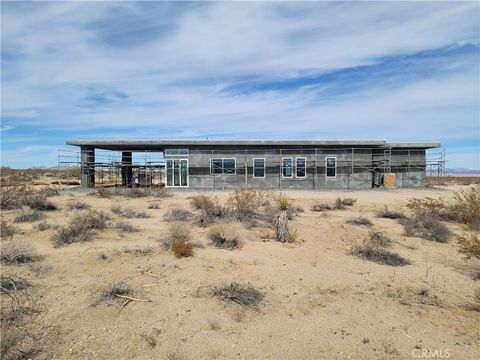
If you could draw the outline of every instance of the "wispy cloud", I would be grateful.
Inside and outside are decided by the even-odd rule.
[[[35,133],[39,138],[29,143],[2,141],[2,161],[11,165],[20,160],[26,145],[61,146],[64,138],[152,138],[156,137],[209,138],[383,138],[390,140],[437,140],[451,145],[453,165],[462,163],[462,153],[480,150],[471,142],[480,138],[479,32],[479,4],[474,2],[363,2],[355,3],[333,2],[176,3],[160,2],[38,2],[2,3],[2,127],[16,127],[2,134],[2,139],[21,138]],[[56,157],[30,158],[45,165],[55,164]],[[475,160],[471,167],[480,167]]]

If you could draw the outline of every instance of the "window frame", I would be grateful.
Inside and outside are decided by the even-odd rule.
[[[164,156],[168,157],[172,157],[183,156],[181,157],[189,156],[189,149],[187,148],[166,148],[164,151]],[[173,151],[174,153],[172,154],[168,154],[169,151]],[[183,151],[186,153],[181,153],[181,151]],[[175,153],[176,151],[178,153]]]
[[[335,179],[337,176],[337,157],[335,156],[326,156],[325,159],[325,175],[326,179]],[[335,161],[335,165],[334,169],[335,171],[335,175],[333,176],[328,176],[328,159],[334,159]],[[332,168],[331,166],[330,168]]]
[[[252,172],[253,178],[265,178],[266,176],[266,163],[265,158],[253,158],[252,168]],[[263,162],[263,176],[255,176],[255,167],[256,169],[255,162],[257,160],[262,160]]]
[[[294,170],[294,158],[290,156],[288,157],[282,157],[281,166],[281,172],[282,178],[293,178]],[[289,176],[285,176],[284,173],[284,169],[286,168],[284,165],[284,160],[287,160],[285,159],[290,159],[291,161],[291,168],[290,166],[291,171],[291,175]]]
[[[210,158],[210,175],[236,175],[236,158]],[[233,160],[234,163],[233,172],[225,172],[225,168],[224,161],[227,160]],[[221,173],[214,173],[213,170],[213,161],[215,160],[220,160],[222,164],[221,167]]]
[[[305,157],[296,157],[295,160],[295,177],[298,178],[306,178],[307,176],[307,158]],[[304,165],[303,167],[304,171],[303,176],[299,176],[298,173],[298,161],[299,159],[303,159],[304,163]]]

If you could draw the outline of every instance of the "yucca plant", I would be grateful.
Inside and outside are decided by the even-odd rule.
[[[279,210],[281,211],[285,211],[289,208],[290,204],[290,200],[286,194],[282,193],[280,193],[275,199],[276,202]]]
[[[288,227],[288,215],[286,210],[281,210],[276,216],[274,220],[274,224],[276,233],[277,240],[281,242],[288,242],[290,237],[290,235]]]
[[[288,241],[291,242],[295,242],[299,240],[301,235],[301,233],[299,229],[295,225],[289,232],[289,236]]]

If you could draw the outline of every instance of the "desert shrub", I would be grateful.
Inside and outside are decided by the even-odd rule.
[[[217,199],[204,194],[191,197],[192,204],[195,208],[200,210],[200,214],[196,218],[196,222],[200,224],[201,226],[205,226],[214,222],[218,219],[226,218],[228,214],[227,209],[220,205]]]
[[[148,247],[142,248],[129,249],[129,248],[123,250],[124,253],[132,253],[137,256],[146,256],[151,254],[154,252],[154,248],[149,246]]]
[[[47,199],[44,195],[40,194],[30,194],[32,195],[27,195],[25,196],[23,201],[23,205],[27,206],[35,210],[44,211],[49,211],[56,210],[57,206]]]
[[[194,214],[189,211],[182,208],[176,207],[175,207],[171,209],[164,215],[164,220],[167,221],[188,221],[192,219]]]
[[[5,219],[1,219],[0,226],[0,238],[5,239],[11,239],[14,235],[16,231],[16,227],[7,220]]]
[[[480,229],[480,187],[476,187],[466,190],[462,190],[458,191],[454,194],[456,214],[455,214],[459,221],[469,225],[470,228],[476,230]]]
[[[154,203],[150,203],[148,207],[148,209],[160,209],[160,204],[157,202],[152,202]]]
[[[323,202],[320,202],[315,204],[311,207],[311,211],[320,212],[322,212],[327,210],[331,210],[331,206],[327,203]]]
[[[257,213],[262,201],[262,195],[259,191],[252,189],[238,189],[231,194],[227,200],[227,207],[229,211],[231,217],[235,220],[243,222],[252,220],[257,217]]]
[[[400,304],[405,305],[427,305],[439,307],[445,307],[445,305],[440,299],[437,295],[431,293],[429,289],[423,287],[419,288],[407,287],[402,288],[398,288],[387,292],[387,296],[398,300]]]
[[[34,190],[24,185],[19,186],[0,187],[0,208],[4,210],[9,210],[19,208],[26,205],[24,200],[26,196],[34,194]]]
[[[445,205],[443,199],[439,198],[436,199],[428,196],[423,198],[415,198],[409,199],[406,206],[414,215],[428,214],[432,216],[439,217],[439,212],[443,209]]]
[[[239,237],[235,230],[230,227],[226,225],[222,224],[223,225],[218,225],[211,228],[208,234],[209,239],[211,240],[216,247],[220,248],[231,249],[238,248],[240,244]]]
[[[141,211],[137,212],[136,210],[131,207],[127,206],[112,206],[111,209],[112,213],[116,214],[123,217],[130,218],[145,218],[149,217],[147,213],[145,211]]]
[[[214,287],[213,291],[213,295],[223,300],[226,300],[234,302],[243,306],[256,308],[263,299],[264,295],[258,290],[248,284],[242,284],[235,282],[233,282],[229,285],[218,287]]]
[[[102,230],[106,228],[108,224],[109,216],[102,212],[98,212],[94,210],[91,210],[87,212],[80,212],[73,217],[67,226],[59,227],[53,236],[54,246],[60,246],[76,242],[81,242],[89,240],[94,236],[97,230]]]
[[[33,246],[21,239],[13,239],[9,241],[2,244],[1,249],[1,254],[0,258],[1,262],[5,264],[16,265],[33,262],[39,260],[40,256]]]
[[[101,260],[108,260],[109,258],[109,256],[103,252],[102,252],[98,255],[98,259]]]
[[[60,189],[56,188],[48,187],[42,187],[38,192],[39,194],[44,196],[47,197],[58,196],[60,193]]]
[[[91,192],[91,195],[97,196],[101,198],[109,198],[112,196],[112,192],[108,189],[103,187],[98,187],[94,190],[96,191]]]
[[[410,236],[417,236],[425,239],[442,243],[446,243],[451,238],[452,234],[448,227],[442,223],[434,217],[426,213],[422,213],[417,215],[412,218],[401,219],[400,223],[403,225],[404,229],[405,235]]]
[[[369,236],[369,240],[368,240],[372,245],[382,247],[386,247],[390,245],[393,241],[383,233],[378,231],[370,231]]]
[[[189,257],[193,255],[193,247],[189,242],[179,239],[174,241],[173,240],[172,249],[172,250],[177,258],[184,257]]]
[[[372,221],[367,218],[363,217],[364,216],[360,216],[358,217],[354,217],[347,220],[347,222],[348,224],[357,225],[372,226],[373,225]]]
[[[464,255],[466,259],[477,258],[475,259],[480,259],[480,236],[477,232],[472,231],[468,233],[463,233],[456,236],[458,247],[458,251]]]
[[[44,231],[49,229],[53,226],[45,221],[43,221],[37,224],[37,229],[40,231]]]
[[[42,220],[45,216],[42,212],[27,207],[23,207],[19,213],[19,214],[15,216],[14,221],[16,223],[30,222]]]
[[[406,218],[406,215],[403,213],[399,211],[391,210],[386,206],[384,208],[379,210],[376,212],[376,216],[380,218],[397,219],[402,219]]]
[[[180,222],[175,222],[171,224],[170,223],[168,230],[168,236],[172,241],[179,240],[189,241],[190,239],[190,227],[186,226]]]
[[[101,290],[99,295],[93,305],[95,306],[103,302],[112,301],[110,300],[124,301],[123,296],[131,296],[135,295],[134,289],[128,284],[124,281],[119,281],[121,282],[116,282],[108,285],[103,289]]]
[[[91,206],[88,204],[84,202],[80,201],[75,201],[75,202],[68,204],[67,207],[70,210],[85,210],[90,208]]]
[[[32,286],[32,285],[29,281],[24,278],[18,276],[1,274],[0,277],[0,293],[8,293],[12,291],[24,290]]]
[[[474,308],[476,311],[480,311],[480,288],[476,288],[474,291],[473,297],[475,302],[474,307]]]
[[[131,233],[132,232],[137,232],[141,230],[137,227],[127,222],[121,221],[114,223],[114,228],[123,232],[127,232]]]
[[[353,206],[356,201],[356,199],[350,198],[337,198],[335,202],[335,209],[345,209],[346,206]]]
[[[376,246],[369,242],[365,242],[364,244],[355,246],[351,249],[350,254],[371,261],[381,264],[391,266],[404,266],[410,264],[409,260],[406,259],[395,253],[386,250],[380,247]]]

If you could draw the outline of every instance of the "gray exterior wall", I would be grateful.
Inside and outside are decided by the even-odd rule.
[[[234,149],[226,147],[213,149],[189,147],[189,156],[165,156],[165,159],[189,158],[189,188],[198,189],[264,188],[273,189],[367,189],[373,187],[374,172],[371,167],[373,158],[384,160],[384,149],[376,150],[369,148],[316,148],[272,149],[259,147],[253,151],[251,147],[247,149]],[[400,167],[390,169],[398,175],[397,186],[402,187],[423,186],[424,171],[406,174]],[[212,174],[210,169],[211,159],[234,158],[236,162],[236,174]],[[265,178],[253,178],[253,161],[256,157],[265,159]],[[284,157],[291,157],[293,161],[293,178],[282,177],[281,164]],[[326,159],[329,155],[335,157],[337,163],[336,178],[326,178]],[[306,161],[306,174],[304,178],[296,176],[295,166],[297,157],[304,157]],[[393,150],[390,158],[401,164],[407,159],[404,155]],[[425,161],[425,150],[421,154],[417,154],[419,162]],[[387,170],[382,167],[376,170],[382,175]]]

